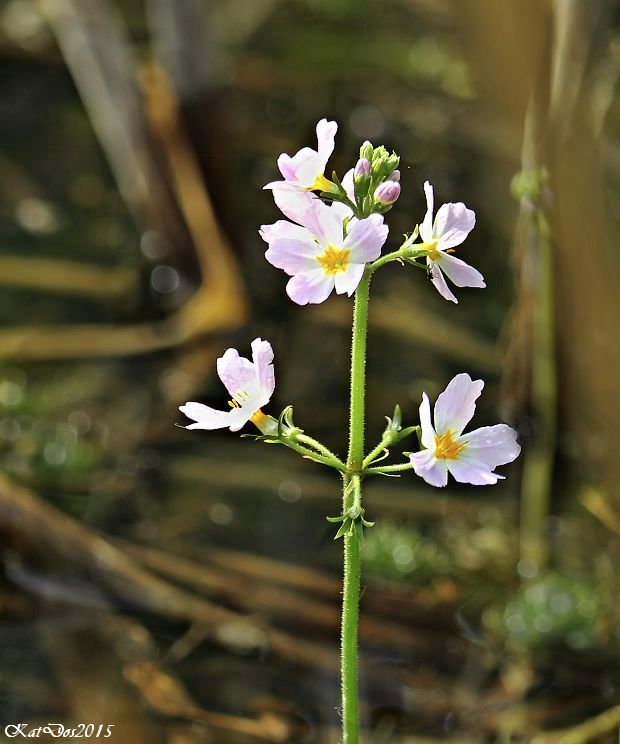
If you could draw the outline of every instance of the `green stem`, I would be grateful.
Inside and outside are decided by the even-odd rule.
[[[411,463],[407,462],[408,463],[403,463],[383,466],[366,468],[364,470],[364,475],[373,474],[396,473],[405,471],[413,469]]]
[[[350,470],[357,471],[361,469],[364,457],[365,388],[366,341],[367,335],[369,294],[370,282],[372,274],[372,267],[367,267],[355,293],[355,301],[352,338],[351,365],[350,398],[349,450],[347,463]]]
[[[361,548],[356,530],[352,534],[344,536],[344,570],[341,638],[341,676],[343,744],[359,744],[359,700],[358,677],[358,642],[359,602],[361,571]],[[357,483],[353,493],[345,497],[343,505],[343,513],[356,502],[361,502],[361,487],[359,475],[353,476]],[[349,478],[345,476],[345,488]]]
[[[357,534],[354,530],[352,535],[344,536],[344,562],[341,649],[342,723],[343,733],[343,744],[358,744],[359,736],[358,642],[359,606],[361,568],[361,548]],[[364,457],[365,379],[366,345],[370,280],[373,272],[368,266],[356,291],[353,324],[351,362],[349,447],[347,463],[350,474],[362,470]],[[361,481],[359,475],[346,475],[344,481],[343,514],[355,503],[361,505]],[[352,477],[354,481],[354,489],[346,489]]]
[[[317,440],[305,434],[297,434],[296,439],[299,443],[304,444],[315,449],[327,457],[337,462],[341,466],[340,469],[344,469],[345,467],[344,463],[328,448]]]
[[[335,456],[326,456],[297,443],[291,439],[286,438],[272,440],[279,442],[285,446],[297,452],[306,458],[314,461],[334,468],[343,473],[347,473],[347,467]]]
[[[369,466],[381,455],[385,453],[389,446],[390,442],[382,439],[379,443],[365,458],[363,462],[363,468],[365,469]]]

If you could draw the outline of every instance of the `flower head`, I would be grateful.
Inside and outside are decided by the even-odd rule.
[[[292,157],[283,152],[279,157],[277,163],[284,180],[266,184],[265,189],[284,189],[303,191],[319,190],[328,191],[334,186],[324,175],[326,164],[334,149],[334,139],[338,127],[336,122],[322,119],[318,123],[316,129],[318,144],[317,150],[305,147],[300,150]]]
[[[477,287],[482,288],[486,286],[482,274],[468,264],[452,255],[450,250],[461,244],[475,225],[475,213],[462,203],[450,203],[442,205],[433,220],[434,197],[432,186],[427,180],[424,185],[427,204],[427,211],[419,230],[421,238],[424,242],[423,247],[428,248],[427,261],[433,283],[441,295],[448,300],[458,304],[457,299],[448,287],[444,277],[445,273],[457,287]]]
[[[401,187],[399,182],[394,180],[394,181],[389,180],[380,184],[376,189],[374,193],[374,197],[375,201],[382,205],[392,205],[398,198],[401,191]]]
[[[189,402],[178,409],[195,422],[184,428],[209,430],[228,428],[232,431],[238,431],[249,421],[259,424],[265,416],[260,409],[269,402],[275,387],[275,378],[273,364],[273,351],[269,342],[257,338],[252,343],[252,361],[240,356],[237,350],[230,348],[217,361],[217,373],[231,396],[229,403],[231,411],[220,411],[196,402]]]
[[[454,377],[437,399],[434,410],[434,427],[431,421],[430,402],[425,392],[420,407],[421,440],[423,448],[420,452],[409,455],[415,473],[432,486],[442,487],[447,484],[449,471],[457,482],[479,485],[494,484],[503,477],[493,472],[496,467],[514,461],[520,452],[516,431],[504,424],[480,428],[466,434],[461,433],[474,415],[476,401],[485,385],[482,380],[473,381],[468,374],[462,373]]]
[[[368,177],[370,175],[371,169],[370,161],[366,158],[360,158],[357,162],[354,169],[354,179],[360,179]]]
[[[381,215],[374,215],[362,220],[350,220],[346,223],[349,231],[345,233],[345,223],[351,211],[342,204],[335,203],[330,208],[316,198],[310,203],[298,226],[283,220],[271,225],[261,227],[260,235],[270,245],[265,254],[268,261],[277,268],[284,270],[291,278],[287,285],[287,293],[296,304],[321,303],[335,290],[339,294],[347,293],[351,297],[362,277],[365,264],[378,258],[389,233]]]

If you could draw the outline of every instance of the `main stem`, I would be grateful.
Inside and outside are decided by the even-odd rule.
[[[354,529],[351,535],[344,536],[344,565],[341,640],[341,671],[343,744],[359,744],[358,639],[360,579],[361,573],[361,548],[357,534]],[[356,291],[353,324],[351,362],[349,446],[347,465],[351,473],[361,470],[364,458],[365,384],[366,345],[370,281],[372,273],[368,266]],[[343,514],[351,507],[355,499],[361,499],[361,481],[358,475],[349,475],[344,476]],[[353,488],[349,487],[352,479],[356,479]]]

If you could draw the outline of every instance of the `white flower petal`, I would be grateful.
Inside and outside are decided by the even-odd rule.
[[[300,305],[313,304],[317,304],[326,300],[334,288],[334,276],[330,274],[326,274],[322,268],[298,274],[292,277],[287,284],[286,290],[289,297],[295,302]]]
[[[277,206],[287,218],[301,225],[303,224],[303,218],[313,201],[318,199],[312,192],[299,190],[284,182],[277,182],[273,188],[273,194],[274,200]]]
[[[314,240],[307,238],[303,240],[277,239],[271,242],[265,254],[266,259],[275,267],[283,270],[291,276],[304,271],[311,271],[318,267],[317,258],[322,252],[321,248]]]
[[[376,260],[380,256],[382,247],[387,239],[388,233],[388,226],[383,223],[371,218],[358,220],[351,228],[344,242],[344,248],[351,250],[350,259],[356,263],[365,263]]]
[[[338,294],[342,294],[347,293],[349,297],[354,293],[362,277],[365,268],[365,264],[349,263],[345,271],[337,273],[335,276],[335,289]]]
[[[433,220],[434,198],[433,188],[429,181],[424,182],[424,189],[426,197],[427,209],[424,219],[419,228],[419,234],[424,242],[431,242],[433,239]]]
[[[353,217],[353,213],[350,207],[343,203],[334,201],[331,205],[330,208],[331,211],[338,216],[342,223],[347,217],[350,221]],[[349,230],[351,227],[351,220],[348,224]]]
[[[252,352],[252,358],[255,370],[258,390],[260,391],[260,401],[255,410],[268,403],[275,389],[275,374],[273,365],[274,353],[270,343],[257,337],[251,344]]]
[[[354,181],[354,169],[352,168],[346,172],[341,181],[341,183],[350,200],[355,204]]]
[[[265,242],[270,243],[277,239],[307,240],[312,238],[307,229],[298,224],[294,224],[286,220],[279,220],[271,225],[262,225],[259,231],[260,236]]]
[[[431,281],[441,295],[445,299],[458,304],[458,300],[448,287],[442,272],[438,265],[427,256],[427,263],[431,272]]]
[[[466,443],[462,454],[467,458],[484,463],[491,469],[514,461],[520,453],[521,448],[517,441],[517,432],[505,423],[492,426],[482,427],[464,434],[459,438],[458,442]]]
[[[436,434],[431,421],[431,411],[429,399],[426,393],[423,391],[422,400],[419,409],[419,414],[421,430],[421,442],[424,447],[434,452],[435,448],[435,440]]]
[[[335,143],[335,137],[338,127],[337,123],[323,118],[317,124],[316,130],[318,147],[318,152],[322,166],[319,175],[323,174],[325,169],[326,164],[334,149]]]
[[[473,381],[467,373],[461,373],[454,377],[443,392],[439,395],[435,404],[434,413],[435,428],[439,435],[452,431],[456,436],[460,435],[467,424],[473,416],[475,411],[475,403],[484,388],[484,382],[480,380]]]
[[[456,480],[461,483],[467,483],[475,485],[491,485],[495,484],[504,477],[492,472],[488,465],[482,462],[460,455],[457,459],[445,461],[449,471]]]
[[[459,287],[473,287],[482,288],[486,287],[484,278],[479,271],[460,259],[449,254],[440,252],[439,257],[435,259],[435,262],[452,282]]]
[[[189,402],[184,405],[180,406],[179,410],[195,422],[185,427],[189,429],[215,430],[236,425],[239,416],[238,411],[241,409],[232,409],[229,411],[220,411],[196,402]],[[244,422],[249,420],[249,416]]]
[[[254,392],[256,383],[254,365],[246,357],[241,357],[236,349],[230,348],[217,360],[217,371],[220,378],[231,397],[235,398],[239,392],[244,392],[250,395]]]
[[[324,249],[331,245],[337,248],[341,248],[344,240],[343,223],[342,219],[338,213],[317,199],[310,205],[303,218],[302,224],[309,230],[312,235],[320,244]]]
[[[438,211],[435,220],[433,228],[433,237],[438,240],[440,249],[444,250],[455,247],[461,244],[475,225],[475,212],[467,208],[462,202],[454,203],[443,204]]]
[[[422,477],[427,483],[436,487],[445,487],[447,484],[447,469],[445,460],[438,460],[434,457],[434,453],[428,449],[418,453],[414,453],[410,455],[410,461],[414,470],[418,476]]]
[[[323,166],[320,156],[318,152],[308,147],[304,147],[291,157],[284,153],[280,155],[277,162],[279,170],[286,181],[303,188],[311,188],[317,176],[323,174]]]

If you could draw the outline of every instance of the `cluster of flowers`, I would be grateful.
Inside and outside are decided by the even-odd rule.
[[[276,204],[288,219],[262,226],[260,234],[269,247],[266,253],[268,262],[292,276],[287,285],[288,296],[297,304],[322,303],[335,289],[338,294],[352,295],[360,281],[366,264],[377,259],[388,236],[388,227],[384,223],[383,214],[400,196],[399,156],[388,154],[383,147],[375,148],[367,141],[361,146],[358,163],[347,172],[340,183],[329,181],[324,174],[327,162],[333,151],[337,124],[323,119],[317,125],[318,150],[305,147],[293,156],[282,154],[278,159],[278,166],[284,180],[269,183],[265,188],[272,189]],[[457,299],[447,286],[444,274],[458,287],[486,287],[481,273],[449,253],[464,241],[475,224],[475,213],[462,203],[443,204],[435,217],[433,187],[427,181],[424,185],[428,209],[418,231],[423,243],[415,245],[418,253],[424,253],[432,282],[444,298],[456,303]],[[359,220],[356,215],[359,206],[362,214],[368,212],[368,200],[373,214]],[[330,207],[315,195],[316,190],[332,202]]]
[[[293,156],[281,154],[277,162],[283,180],[269,183],[277,206],[288,219],[262,226],[259,233],[267,245],[266,260],[290,276],[286,289],[289,296],[297,304],[322,303],[333,293],[353,295],[368,264],[378,260],[389,233],[383,217],[400,195],[399,157],[367,142],[362,145],[358,162],[340,181],[334,173],[332,182],[324,176],[326,164],[333,151],[337,124],[323,118],[317,125],[318,150],[305,147]],[[446,486],[449,471],[458,482],[480,485],[494,484],[503,477],[493,472],[497,466],[513,461],[521,451],[514,430],[505,424],[480,428],[463,435],[463,430],[472,418],[484,383],[463,373],[455,376],[435,403],[433,426],[429,400],[425,393],[420,407],[421,451],[409,455],[412,469],[431,486]],[[231,396],[229,411],[219,411],[192,401],[179,409],[194,421],[187,429],[239,429],[250,420],[264,433],[273,420],[260,410],[270,401],[275,385],[272,348],[268,342],[257,338],[252,344],[252,361],[240,356],[236,349],[228,349],[217,363],[218,374]],[[486,287],[479,271],[452,255],[452,251],[464,241],[475,224],[475,213],[462,203],[443,204],[434,216],[434,194],[430,182],[424,184],[427,206],[424,219],[395,255],[410,264],[422,257],[435,287],[446,300],[458,302],[445,280],[446,275],[457,287]]]

